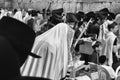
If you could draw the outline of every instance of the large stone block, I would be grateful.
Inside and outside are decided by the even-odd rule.
[[[120,3],[112,3],[110,7],[111,11],[115,13],[120,13]]]
[[[83,12],[87,13],[88,12],[90,11],[90,4],[88,3],[83,3]]]
[[[108,2],[109,3],[104,3],[102,4],[102,8],[108,8],[109,9],[111,4]]]
[[[63,8],[63,3],[52,3],[51,8],[51,10],[62,8]]]
[[[42,10],[44,8],[48,8],[46,7],[50,4],[48,3],[52,1],[52,3],[50,8],[51,10],[63,7],[66,13],[67,12],[75,12],[83,10],[85,12],[93,11],[97,11],[101,9],[106,7],[110,9],[111,11],[116,12],[120,12],[120,0],[0,0],[0,4],[1,4],[0,6],[3,6],[1,5],[5,6],[4,1],[14,1],[13,6],[15,8],[19,7],[19,6],[23,8],[32,8]],[[23,3],[20,3],[21,2]]]
[[[61,3],[65,2],[63,1],[65,0],[59,0],[56,2]]]
[[[0,0],[0,3],[4,3],[5,1],[4,0]]]
[[[29,0],[23,0],[23,3],[29,3],[31,1]]]
[[[70,12],[71,12],[75,13],[77,10],[77,5],[74,1],[73,3],[70,3]]]
[[[76,4],[77,6],[77,11],[75,12],[82,11],[83,11],[83,3],[78,3]]]
[[[66,2],[64,4],[63,2],[63,7],[65,12],[70,12],[70,4]]]
[[[48,7],[49,3],[50,2],[41,2],[40,1],[32,3],[32,6],[33,8],[41,11],[42,9],[46,9]]]
[[[91,3],[89,7],[90,7],[90,11],[98,11],[102,8],[102,4],[100,3]]]

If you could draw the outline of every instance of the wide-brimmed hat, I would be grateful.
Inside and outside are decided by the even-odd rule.
[[[36,35],[35,37],[35,33],[32,29],[22,22],[10,17],[3,17],[0,21],[0,35],[4,36],[9,40],[11,44],[14,48],[18,54],[19,58],[22,60],[23,57],[23,63],[24,61],[27,57],[28,55],[32,55],[31,56],[36,58],[40,58],[40,56],[38,56],[33,53],[31,53],[31,51]]]
[[[56,9],[52,11],[52,16],[53,14],[62,15],[63,11],[64,11],[63,8],[58,8],[60,9]]]
[[[66,22],[70,23],[73,22],[79,22],[77,18],[76,19],[76,14],[72,13],[67,13],[66,16]]]
[[[85,14],[84,22],[85,21],[87,21],[88,22],[91,18],[95,20],[96,20],[96,16],[94,12],[92,11],[91,11]]]

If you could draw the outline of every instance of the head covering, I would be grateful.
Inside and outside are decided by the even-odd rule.
[[[88,21],[87,22],[92,18],[92,19],[96,19],[95,13],[92,11],[85,14],[85,16],[84,21]]]
[[[49,20],[52,24],[57,25],[57,24],[62,22],[62,16],[57,14],[53,14],[50,18]]]
[[[85,12],[80,11],[77,13],[76,12],[76,17],[80,22],[82,17],[83,19],[85,14],[83,13]]]
[[[67,13],[66,16],[66,22],[70,23],[73,22],[78,22],[78,21],[75,14],[73,13]]]
[[[108,8],[104,8],[100,10],[99,9],[100,14],[101,14],[106,17],[108,16],[110,11],[109,12]]]
[[[95,13],[95,14],[97,18],[98,19],[103,20],[105,18],[103,14],[98,11]]]
[[[110,11],[107,19],[110,20],[114,20],[116,16],[114,13],[111,12]]]
[[[58,8],[60,9],[56,9],[52,11],[52,14],[55,14],[62,15],[63,11],[63,8]]]
[[[17,19],[18,20],[23,21],[22,16],[22,12],[21,11],[18,11],[14,14],[13,18]]]
[[[33,17],[37,16],[37,12],[38,13],[36,10],[28,10],[28,14],[32,16]]]
[[[63,8],[58,8],[60,9],[56,9],[52,11],[52,15],[49,20],[52,24],[57,25],[57,24],[62,22],[62,18]]]
[[[23,61],[25,61],[27,56],[30,55],[34,57],[35,57],[39,58],[40,57],[32,53],[31,52],[31,48],[32,48],[35,37],[35,35],[34,31],[25,24],[21,22],[20,21],[10,17],[3,17],[0,21],[0,34],[6,37],[11,43],[11,44],[17,52],[19,56],[21,64],[25,62]]]
[[[109,13],[109,12],[108,8],[104,8],[100,10],[98,11],[100,12]]]
[[[120,14],[117,14],[115,18],[115,22],[118,24],[120,24]]]

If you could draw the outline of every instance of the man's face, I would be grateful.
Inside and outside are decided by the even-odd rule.
[[[113,30],[113,31],[115,34],[118,30],[118,25],[116,25]]]

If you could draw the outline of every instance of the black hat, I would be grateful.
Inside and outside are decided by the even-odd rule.
[[[20,21],[10,17],[3,17],[0,21],[0,35],[2,35],[6,37],[11,43],[14,48],[17,52],[20,59],[22,60],[22,58],[24,58],[23,61],[24,64],[24,60],[28,57],[26,56],[30,55],[34,57],[39,58],[41,57],[36,55],[32,53],[31,54],[31,50],[34,42],[35,37],[35,33],[32,29],[22,22],[20,22]]]
[[[77,13],[76,12],[76,17],[80,22],[81,18],[84,18],[84,14],[85,16],[84,12],[80,11]]]
[[[116,15],[114,13],[110,12],[109,13],[109,14],[107,18],[107,19],[111,20],[115,19]]]
[[[98,11],[100,12],[109,13],[109,12],[108,8],[104,8],[100,10]]]
[[[35,10],[31,10],[27,12],[29,13],[28,14],[34,17],[35,15],[36,17],[38,12]]]
[[[96,16],[94,12],[92,11],[85,14],[85,16],[84,21],[88,21],[87,22],[92,18],[92,19],[96,19]]]
[[[58,8],[60,9],[56,9],[52,11],[52,14],[62,15],[63,11],[63,8]]]
[[[78,19],[77,19],[75,14],[73,13],[67,13],[66,18],[66,22],[70,23],[73,22],[79,22]]]
[[[103,15],[107,17],[108,16],[110,11],[109,12],[108,8],[104,8],[98,11]]]
[[[49,21],[55,25],[57,25],[57,24],[62,22],[62,16],[57,14],[53,14],[50,18]]]
[[[95,14],[97,18],[97,19],[101,19],[101,20],[105,18],[105,17],[102,13],[101,14],[98,10]]]

